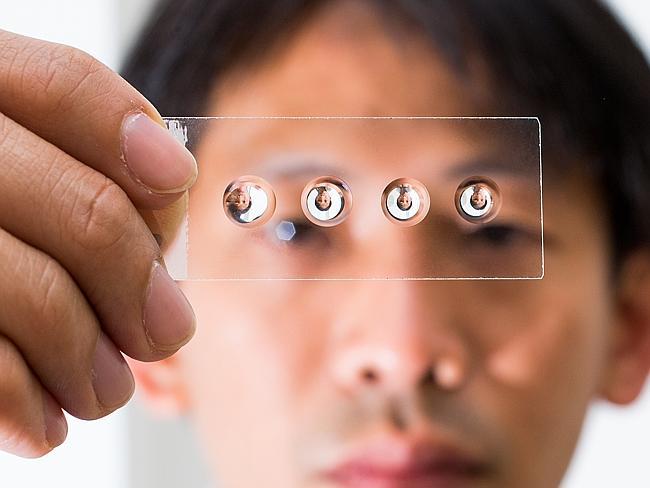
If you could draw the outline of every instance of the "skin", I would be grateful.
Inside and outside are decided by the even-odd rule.
[[[161,265],[161,250],[137,210],[162,209],[179,200],[197,177],[195,159],[163,129],[161,118],[153,106],[124,80],[90,56],[75,49],[0,31],[0,284],[0,450],[27,457],[42,456],[65,441],[67,426],[62,409],[83,420],[103,417],[126,403],[134,391],[134,380],[121,352],[146,362],[168,357],[192,337],[195,319],[188,303]]]
[[[190,413],[215,476],[225,487],[342,487],[322,474],[350,453],[379,440],[409,444],[419,439],[455,444],[486,464],[485,473],[449,486],[557,487],[571,458],[588,406],[598,398],[626,404],[635,399],[648,376],[650,351],[650,260],[645,250],[628,257],[615,281],[610,277],[608,236],[601,196],[577,169],[545,184],[546,272],[543,281],[363,282],[182,283],[198,315],[197,339],[173,358],[151,365],[133,364],[141,385],[154,407],[172,414]],[[361,2],[335,2],[316,14],[283,45],[258,63],[233,69],[216,87],[210,112],[222,115],[422,115],[477,114],[486,103],[482,83],[458,80],[436,51],[415,34],[397,36],[371,8]],[[193,195],[204,207],[191,215],[194,229],[220,228],[208,201],[215,184],[245,170],[227,156],[241,149],[215,133],[205,136],[197,159],[224,163],[204,168]],[[437,133],[437,148],[446,156],[437,163],[450,165],[488,147],[486,141],[471,146],[462,133]],[[369,180],[386,173],[390,164],[362,145],[353,147],[359,173]],[[365,251],[380,260],[384,252],[408,266],[401,240],[387,235],[374,235]],[[274,141],[303,137],[272,121],[248,134],[252,152],[273,134]],[[216,243],[225,252],[241,239],[216,230],[210,245],[196,250],[197,260],[210,260]],[[302,181],[318,175],[307,175],[302,179],[273,182],[286,195],[300,194]],[[252,248],[264,259],[282,259],[270,248]],[[386,140],[386,149],[406,147],[398,137]],[[237,263],[225,261],[223,271],[238,273]],[[355,212],[367,201],[355,192]],[[499,181],[504,193],[517,182]],[[405,163],[402,177],[417,169]],[[416,146],[421,141],[416,134],[406,140]],[[512,212],[505,197],[503,212]],[[346,486],[409,486],[399,484]],[[279,208],[281,216],[294,210]],[[341,162],[340,172],[351,170]]]

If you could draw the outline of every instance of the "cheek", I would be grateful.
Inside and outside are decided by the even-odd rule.
[[[606,295],[594,292],[597,296],[588,297],[586,292],[575,293],[564,288],[558,293],[551,292],[547,298],[542,298],[522,312],[519,319],[511,314],[509,320],[518,324],[517,330],[510,330],[510,336],[490,352],[487,362],[487,368],[490,376],[500,383],[515,388],[527,388],[533,386],[581,379],[578,384],[583,385],[588,390],[594,387],[601,360],[604,356],[606,332],[609,312],[605,303]]]
[[[198,325],[195,339],[179,353],[192,414],[201,436],[218,464],[220,475],[236,469],[233,479],[241,480],[250,475],[243,464],[253,457],[266,467],[258,470],[275,479],[285,479],[290,475],[289,462],[281,457],[291,451],[291,439],[296,427],[294,420],[308,377],[312,377],[319,364],[319,327],[306,323],[304,314],[290,306],[285,284],[230,283],[184,283],[183,287],[194,307]],[[250,486],[263,486],[263,480],[250,480]]]
[[[605,360],[612,312],[604,273],[590,273],[583,270],[580,275],[549,273],[543,282],[532,286],[528,299],[511,302],[512,307],[490,315],[489,323],[497,330],[500,321],[507,322],[496,340],[492,337],[484,358],[484,380],[479,388],[482,406],[493,414],[493,419],[510,432],[513,464],[522,466],[521,471],[531,471],[525,477],[548,480],[550,475],[560,478],[578,439],[586,410],[597,391]],[[525,459],[536,459],[535,463],[527,463]]]

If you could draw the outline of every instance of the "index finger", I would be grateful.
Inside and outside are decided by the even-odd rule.
[[[0,30],[0,111],[13,120],[61,149],[78,160],[102,173],[119,185],[139,208],[159,209],[169,205],[194,183],[197,175],[197,167],[193,156],[165,130],[163,120],[150,102],[116,73],[84,52],[70,47],[29,38]]]

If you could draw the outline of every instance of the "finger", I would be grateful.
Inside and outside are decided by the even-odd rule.
[[[188,193],[184,196],[164,209],[158,210],[139,210],[140,214],[155,238],[162,252],[165,253],[171,244],[178,236],[182,229],[182,225],[185,218],[188,202]]]
[[[98,418],[123,405],[130,397],[133,391],[133,378],[125,361],[111,341],[102,332],[92,309],[68,273],[50,257],[20,241],[0,228],[0,281],[12,285],[0,287],[0,334],[10,340],[21,353],[22,357],[44,386],[68,412],[80,418],[89,419]]]
[[[0,334],[0,413],[0,450],[24,457],[32,458],[44,455],[63,442],[67,434],[67,422],[58,404],[33,375],[16,347]]]
[[[196,180],[197,168],[193,156],[164,129],[162,120],[153,106],[121,77],[85,53],[70,47],[28,38],[0,30],[0,112],[47,140],[72,156],[102,173],[121,186],[139,208],[162,208],[178,198]]]
[[[194,331],[194,315],[186,299],[158,261],[160,251],[152,235],[123,191],[108,178],[80,163],[9,119],[0,116],[0,136],[5,142],[0,145],[0,226],[19,239],[53,257],[73,278],[94,310],[103,328],[119,348],[132,357],[145,361],[160,359],[173,353],[190,339]]]

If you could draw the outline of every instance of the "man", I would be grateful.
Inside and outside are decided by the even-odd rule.
[[[309,284],[183,283],[200,325],[196,339],[173,358],[149,365],[132,362],[143,389],[155,403],[192,414],[217,479],[225,486],[544,486],[557,486],[568,464],[588,405],[597,397],[628,404],[639,394],[650,368],[649,227],[643,214],[648,176],[648,66],[610,16],[593,2],[464,2],[460,3],[343,1],[323,2],[168,2],[137,49],[124,75],[170,114],[271,115],[518,115],[540,115],[545,129],[545,228],[547,269],[543,281],[486,283],[317,282]],[[125,402],[132,388],[112,344],[138,360],[160,359],[187,342],[193,323],[182,301],[171,300],[171,283],[152,262],[158,249],[125,197],[102,173],[121,186],[137,207],[156,209],[171,203],[194,180],[191,159],[166,141],[145,115],[128,116],[134,107],[156,115],[132,90],[83,57],[74,57],[65,78],[57,64],[32,64],[43,47],[6,34],[2,41],[20,55],[5,67],[8,97],[1,97],[9,131],[50,155],[28,171],[3,173],[3,246],[3,303],[16,303],[0,315],[6,375],[0,385],[13,401],[0,409],[7,448],[26,454],[40,454],[63,440],[59,405],[81,417],[94,418]],[[518,228],[507,228],[484,241],[503,260],[526,241]],[[243,150],[217,134],[207,134],[196,151],[199,160]],[[468,156],[460,133],[440,139],[451,162]],[[328,243],[312,227],[302,226],[310,252],[326,252]],[[1,146],[17,169],[31,161]],[[206,205],[197,216],[205,229],[213,215]],[[299,252],[286,256],[283,266],[300,266]],[[362,174],[381,169],[363,157]],[[52,214],[39,204],[51,192]],[[58,327],[43,330],[37,326],[47,319]],[[73,121],[99,114],[80,128]],[[68,211],[69,225],[52,213]],[[95,92],[112,94],[110,107]],[[273,256],[276,242],[269,238],[266,252]],[[236,245],[220,233],[222,247]],[[139,306],[156,297],[156,308]],[[129,276],[117,263],[129,261]],[[179,96],[192,85],[192,98]],[[278,139],[292,136],[276,130]],[[210,168],[225,173],[233,167]]]

